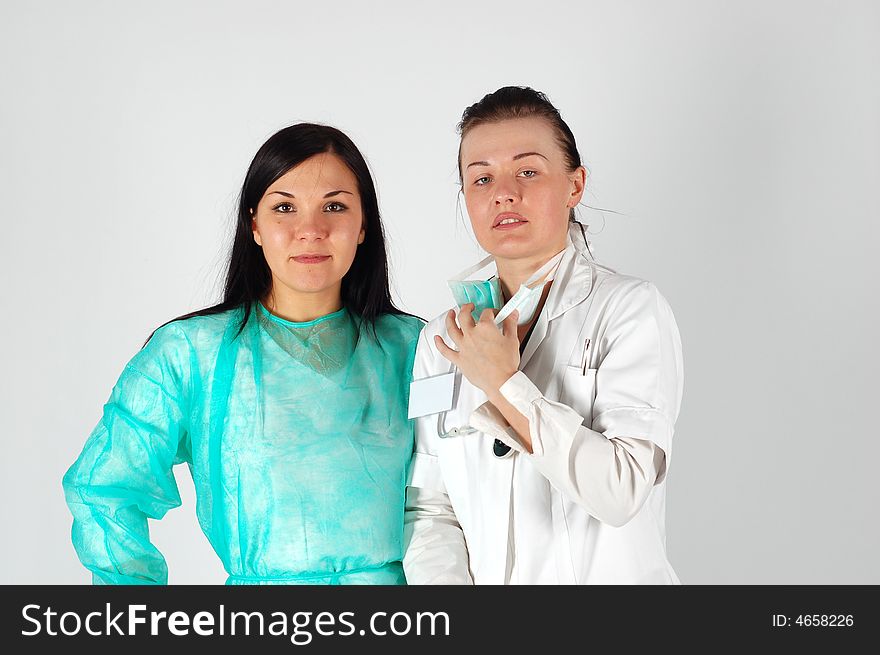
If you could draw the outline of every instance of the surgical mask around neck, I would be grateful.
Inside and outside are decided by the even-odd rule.
[[[516,292],[503,306],[495,318],[495,323],[499,325],[515,310],[520,310],[517,322],[519,326],[527,324],[532,320],[541,298],[545,284],[554,279],[556,270],[565,252],[563,249],[536,271],[524,282]]]
[[[470,301],[476,305],[472,313],[476,322],[485,309],[500,309],[494,320],[498,326],[515,310],[519,309],[518,325],[524,325],[530,322],[534,316],[546,283],[554,278],[555,272],[565,252],[562,250],[531,275],[502,307],[502,294],[499,279],[495,277],[485,280],[470,280],[464,279],[488,265],[494,259],[491,255],[475,265],[463,271],[448,282],[454,298],[459,308]]]
[[[473,266],[469,267],[447,282],[459,309],[466,303],[473,303],[475,307],[472,313],[475,321],[479,320],[481,313],[486,309],[500,309],[502,302],[502,293],[498,277],[493,277],[487,280],[466,280],[473,274],[487,266],[494,258],[490,255]]]

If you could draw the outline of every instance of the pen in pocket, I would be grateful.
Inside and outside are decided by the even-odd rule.
[[[584,342],[584,347],[582,356],[581,367],[582,376],[585,376],[588,367],[589,361],[589,348],[592,341],[588,338]]]

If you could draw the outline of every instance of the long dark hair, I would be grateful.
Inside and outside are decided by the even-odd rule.
[[[253,303],[263,298],[270,290],[272,276],[262,250],[254,241],[252,230],[252,214],[269,186],[288,171],[313,156],[330,152],[341,158],[356,178],[363,208],[365,237],[357,249],[352,265],[341,281],[342,304],[355,314],[360,325],[375,330],[375,320],[382,314],[407,314],[394,306],[390,294],[385,238],[374,183],[364,157],[349,137],[336,128],[312,123],[301,123],[284,128],[273,135],[260,147],[249,167],[240,193],[235,231],[227,267],[223,300],[216,305],[180,316],[169,322],[200,316],[211,315],[242,307],[244,311],[239,330],[243,330],[249,318]]]
[[[493,123],[511,119],[537,117],[546,120],[554,130],[557,141],[563,152],[568,170],[573,171],[582,165],[580,156],[573,133],[567,123],[562,119],[560,111],[553,105],[545,94],[530,87],[506,86],[486,95],[480,100],[465,109],[457,126],[457,130],[462,140],[469,130],[481,124]],[[459,181],[462,181],[461,158],[461,142],[458,154]],[[573,207],[569,214],[569,220],[575,223],[575,213]]]

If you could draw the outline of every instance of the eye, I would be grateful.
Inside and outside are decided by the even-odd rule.
[[[342,203],[333,201],[327,204],[324,209],[329,212],[334,213],[342,212],[347,209],[347,206]]]
[[[528,169],[530,170],[525,170],[520,172],[520,175],[524,177],[529,179],[534,177],[537,175],[537,171],[532,170]]]
[[[482,186],[486,184],[491,180],[488,176],[483,176],[474,180],[474,185],[477,186]]]
[[[290,213],[295,211],[293,205],[287,202],[283,202],[278,204],[273,207],[273,211],[280,213]]]

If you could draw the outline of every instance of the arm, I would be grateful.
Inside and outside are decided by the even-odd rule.
[[[160,519],[170,509],[181,504],[172,469],[176,459],[187,457],[185,418],[181,410],[182,380],[177,360],[182,359],[168,336],[178,329],[172,325],[158,331],[147,345],[125,368],[104,408],[103,416],[87,441],[81,454],[64,476],[63,485],[67,502],[74,518],[72,534],[74,546],[81,561],[93,574],[94,584],[167,584],[167,568],[164,557],[150,541],[147,518]]]
[[[468,557],[462,531],[446,493],[420,487],[409,486],[407,490],[405,514],[405,554],[403,563],[408,584],[473,584],[468,568]]]
[[[463,532],[447,495],[437,454],[436,414],[416,419],[416,441],[410,469],[410,479],[406,493],[404,524],[404,537],[405,553],[403,563],[408,584],[473,584],[468,567],[468,556]],[[430,366],[434,357],[426,338],[426,327],[420,335],[413,372],[413,379],[417,380],[438,373]]]
[[[664,480],[669,458],[672,432],[681,401],[682,377],[681,348],[677,327],[668,304],[651,283],[642,283],[620,294],[604,319],[598,353],[599,368],[589,374],[595,375],[596,399],[592,406],[592,430],[582,424],[591,422],[567,405],[546,399],[524,373],[517,372],[496,388],[488,387],[489,402],[476,409],[470,424],[524,453],[555,487],[601,521],[617,526],[623,525],[640,510],[654,485]],[[591,383],[573,393],[593,394]]]
[[[509,414],[514,414],[515,424],[508,423],[505,415],[489,401],[472,413],[471,425],[526,454],[526,446],[516,427],[516,423],[532,435],[532,447],[538,449],[528,456],[538,470],[559,490],[601,521],[616,527],[624,525],[639,511],[658,479],[658,475],[664,467],[665,451],[648,439],[625,437],[610,437],[583,426],[583,418],[571,408],[563,404],[546,399],[523,372],[518,372],[502,386],[501,393]]]

